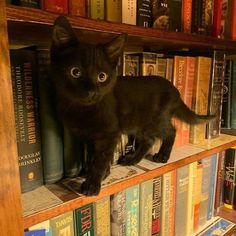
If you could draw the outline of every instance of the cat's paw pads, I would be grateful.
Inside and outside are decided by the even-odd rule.
[[[91,196],[98,195],[100,191],[101,187],[101,183],[97,183],[90,181],[87,180],[83,182],[81,186],[80,192],[85,195],[87,196]]]
[[[125,166],[133,165],[137,164],[137,162],[134,157],[133,155],[124,155],[126,156],[122,156],[118,161],[118,164]]]
[[[169,158],[170,157],[168,157],[165,155],[161,153],[156,153],[158,154],[153,155],[153,161],[157,163],[167,163],[167,162]]]

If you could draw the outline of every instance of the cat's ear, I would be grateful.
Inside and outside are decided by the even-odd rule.
[[[127,34],[122,34],[118,36],[110,42],[105,45],[105,51],[107,56],[112,64],[116,65],[120,56],[121,56],[126,42],[127,40]]]
[[[55,49],[64,48],[68,46],[77,44],[78,42],[76,35],[71,26],[71,25],[67,19],[63,16],[58,16],[54,23],[52,37],[52,47]]]

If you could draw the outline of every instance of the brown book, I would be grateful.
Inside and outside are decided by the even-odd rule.
[[[121,6],[122,0],[108,0],[106,1],[105,2],[105,20],[113,22],[116,22],[121,23],[122,21],[122,4]]]
[[[165,78],[166,76],[167,62],[167,58],[164,58],[157,56],[156,62],[157,64],[157,75]]]
[[[226,21],[225,33],[225,37],[230,39],[235,40],[236,38],[236,6],[236,1],[234,0],[228,0],[228,9]]]
[[[202,115],[206,115],[207,113],[208,107],[209,85],[210,80],[211,76],[211,69],[212,59],[207,57],[200,57],[202,56],[196,58],[196,69],[194,82],[193,91],[193,98],[192,107],[194,111],[198,114]],[[204,139],[205,139],[206,131],[206,124],[204,123],[205,124],[191,125],[190,128],[190,142],[195,144]]]
[[[68,1],[69,5],[69,15],[79,16],[86,17],[86,5],[85,0],[70,0]]]
[[[174,62],[173,58],[167,58],[166,73],[165,78],[166,76],[166,79],[172,82],[173,78],[173,63],[174,65],[173,61]]]
[[[68,14],[68,1],[66,0],[44,0],[43,3],[43,10],[55,13],[66,14]]]

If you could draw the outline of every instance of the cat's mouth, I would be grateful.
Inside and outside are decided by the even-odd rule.
[[[96,92],[88,92],[88,96],[84,97],[80,97],[79,99],[79,103],[82,105],[93,105],[99,102],[100,100],[100,96],[97,95]]]

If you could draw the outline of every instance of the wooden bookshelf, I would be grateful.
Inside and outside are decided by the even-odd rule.
[[[114,184],[107,186],[103,188],[98,196],[88,197],[78,195],[70,192],[68,194],[68,190],[64,190],[62,186],[58,185],[54,185],[48,186],[50,190],[56,194],[64,203],[55,207],[38,212],[29,216],[24,217],[24,228],[30,227],[35,224],[51,218],[66,212],[87,204],[98,200],[106,196],[112,195],[117,192],[145,181],[164,174],[170,171],[204,158],[216,153],[220,152],[235,145],[236,145],[236,136],[231,136],[222,134],[218,138],[211,140],[205,140],[197,145],[195,145],[203,150],[193,155],[187,156],[183,158],[166,165],[160,167],[153,170],[147,171],[144,173],[133,177],[129,179],[126,179]]]

